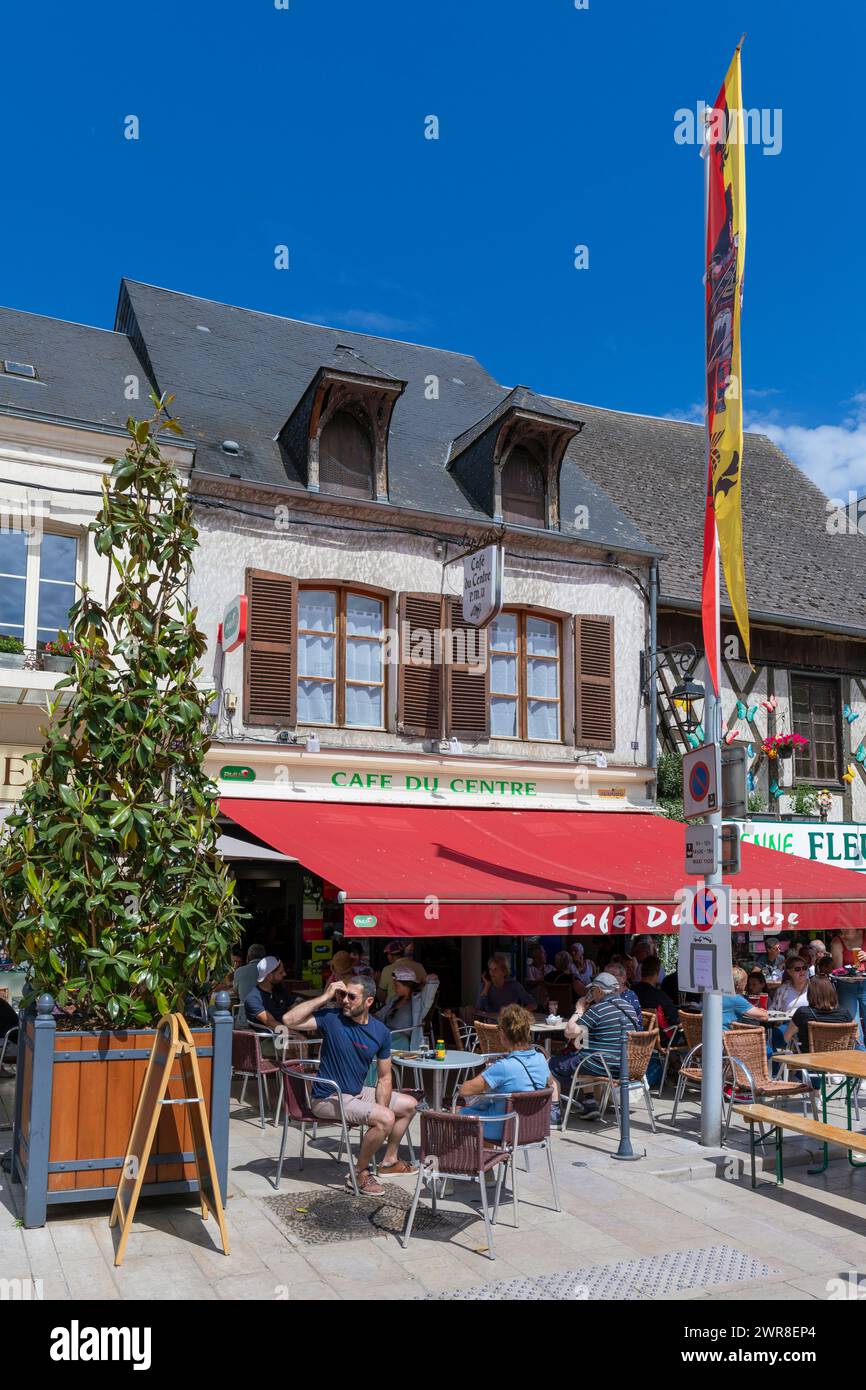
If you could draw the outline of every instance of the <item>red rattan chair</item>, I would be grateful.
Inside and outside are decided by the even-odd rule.
[[[552,1086],[535,1091],[513,1092],[506,1096],[506,1114],[515,1113],[519,1119],[513,1147],[516,1153],[524,1152],[529,1172],[529,1154],[532,1149],[540,1149],[546,1153],[554,1201],[554,1208],[558,1213],[561,1209],[551,1143],[551,1111],[554,1092]],[[515,1224],[519,1226],[519,1200],[516,1182],[516,1167],[512,1161],[511,1172],[515,1213]],[[503,1138],[503,1146],[507,1148],[512,1146]],[[497,1215],[497,1206],[494,1210],[494,1223]]]
[[[516,1111],[501,1117],[504,1130],[502,1146],[486,1148],[484,1144],[484,1125],[480,1117],[424,1110],[420,1115],[421,1138],[421,1153],[416,1188],[401,1241],[403,1248],[407,1248],[423,1186],[430,1183],[432,1210],[436,1211],[436,1181],[446,1178],[479,1182],[482,1210],[487,1238],[487,1252],[490,1259],[495,1259],[492,1229],[498,1211],[499,1197],[506,1166],[511,1163],[513,1204],[516,1225],[518,1220],[516,1191],[514,1179],[514,1161],[518,1131],[518,1117]],[[489,1208],[486,1180],[487,1174],[498,1170],[492,1219]]]
[[[279,1190],[285,1156],[289,1124],[293,1120],[301,1126],[301,1147],[299,1159],[299,1170],[303,1170],[305,1151],[307,1125],[314,1126],[317,1133],[318,1128],[330,1126],[341,1130],[341,1143],[339,1151],[334,1157],[339,1161],[345,1146],[347,1154],[350,1176],[355,1195],[359,1195],[355,1165],[348,1134],[349,1127],[343,1107],[342,1097],[337,1083],[317,1077],[317,1063],[299,1061],[281,1066],[282,1096],[284,1101],[282,1134],[274,1184],[275,1189]],[[339,1118],[332,1120],[319,1118],[312,1110],[311,1087],[315,1082],[332,1092],[337,1101]]]
[[[265,1129],[264,1096],[264,1087],[265,1079],[278,1072],[279,1067],[276,1061],[266,1058],[262,1055],[261,1042],[262,1035],[252,1030],[243,1030],[235,1029],[232,1033],[232,1075],[240,1075],[244,1077],[239,1099],[243,1106],[246,1086],[251,1076],[257,1079],[261,1128]]]

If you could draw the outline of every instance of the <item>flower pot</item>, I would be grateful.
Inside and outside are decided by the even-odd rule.
[[[72,669],[73,661],[71,657],[58,655],[46,654],[42,654],[42,666],[45,671],[67,672]]]
[[[6,652],[0,651],[0,668],[11,669],[23,669],[25,657],[24,652]]]
[[[134,1113],[156,1029],[59,1031],[56,1026],[51,995],[41,995],[36,1011],[23,1016],[18,1048],[12,1154],[12,1180],[23,1184],[25,1228],[44,1225],[48,1206],[79,1201],[113,1201],[131,1130]],[[227,1194],[229,1106],[232,1020],[227,993],[220,993],[211,1012],[211,1024],[192,1026],[223,1203]],[[142,1190],[144,1196],[197,1191],[198,1186],[189,1126],[183,1106],[167,1105],[162,1112]],[[169,1084],[168,1097],[183,1098],[183,1083],[177,1062]]]

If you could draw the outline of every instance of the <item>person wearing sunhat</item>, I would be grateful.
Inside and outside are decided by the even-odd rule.
[[[379,980],[379,991],[390,999],[394,994],[393,973],[397,966],[410,970],[418,984],[423,985],[427,979],[427,973],[423,965],[414,959],[414,943],[409,940],[395,939],[386,941],[384,949],[388,962],[382,971]]]
[[[257,982],[244,999],[244,1009],[248,1021],[262,1024],[272,1029],[282,1025],[285,1015],[292,1006],[294,1001],[282,983],[286,976],[285,967],[279,959],[273,956],[265,956],[258,962],[257,975]]]

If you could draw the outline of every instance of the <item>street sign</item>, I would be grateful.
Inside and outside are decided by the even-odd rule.
[[[738,826],[727,824],[721,827],[721,845],[722,873],[727,874],[739,874],[741,867],[740,832]]]
[[[488,625],[500,612],[502,605],[503,552],[500,545],[490,545],[463,558],[463,596],[462,613],[464,620],[482,628]]]
[[[716,826],[709,824],[685,826],[685,869],[687,874],[698,876],[706,876],[717,873],[719,867],[718,836]]]
[[[707,815],[719,809],[719,786],[720,782],[719,749],[717,744],[706,744],[683,755],[683,788],[684,818],[688,820]]]
[[[220,629],[219,638],[223,653],[231,652],[242,645],[246,638],[247,628],[248,601],[246,595],[239,595],[227,606]]]
[[[726,885],[685,887],[681,892],[678,968],[679,988],[688,992],[720,991],[733,994],[730,916],[730,887]]]
[[[721,757],[722,811],[726,819],[744,819],[748,812],[748,794],[747,779],[749,759],[746,744],[735,744],[723,747]]]

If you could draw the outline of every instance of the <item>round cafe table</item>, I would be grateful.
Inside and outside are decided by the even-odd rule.
[[[433,1077],[433,1109],[439,1111],[443,1108],[444,1081],[447,1072],[474,1069],[488,1065],[500,1054],[488,1054],[456,1050],[446,1050],[445,1058],[438,1060],[434,1057],[421,1057],[417,1051],[407,1050],[392,1051],[392,1063],[401,1069],[406,1068],[413,1071],[430,1071]]]

